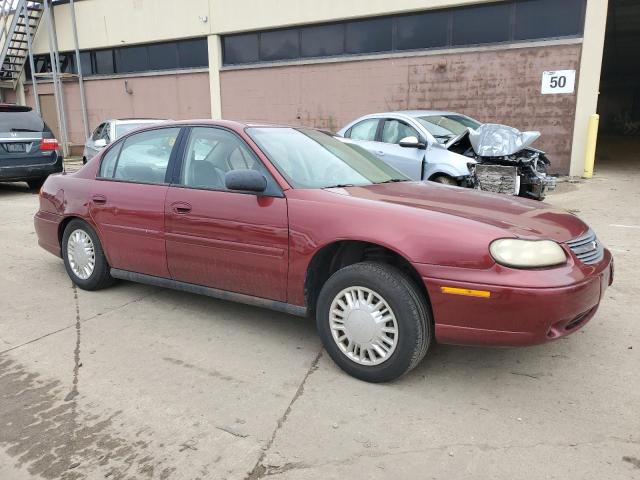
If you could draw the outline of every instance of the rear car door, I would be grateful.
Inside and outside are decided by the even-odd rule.
[[[279,187],[249,146],[234,132],[218,127],[193,127],[185,138],[185,147],[181,165],[174,175],[174,181],[168,191],[165,204],[167,262],[172,278],[179,281],[285,302],[288,266],[288,225],[286,200]],[[224,179],[226,172],[240,169],[257,170],[267,178],[267,189],[262,195],[226,190]]]
[[[377,151],[372,152],[384,161],[400,171],[414,180],[421,180],[423,173],[423,161],[425,157],[425,149],[402,147],[398,143],[406,137],[413,136],[424,143],[425,139],[419,134],[417,130],[406,122],[396,119],[385,119],[381,129]]]
[[[379,151],[379,142],[376,141],[378,128],[382,119],[376,118],[368,118],[356,123],[345,132],[344,137],[350,139],[370,152],[375,154],[378,149]]]
[[[114,268],[161,277],[170,277],[167,268],[164,234],[164,203],[168,188],[167,172],[169,163],[175,156],[176,146],[180,128],[173,127],[149,130],[131,135],[111,146],[102,158],[99,173],[91,194],[90,214],[98,228],[110,264]]]

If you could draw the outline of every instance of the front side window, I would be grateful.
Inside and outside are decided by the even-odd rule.
[[[419,139],[420,137],[417,131],[412,127],[405,123],[398,120],[386,120],[383,128],[381,141],[385,143],[395,144],[399,144],[401,140],[409,136],[413,136]]]
[[[112,178],[131,182],[161,184],[165,182],[165,177],[170,157],[181,128],[164,128],[134,134],[125,139],[116,163]]]
[[[191,130],[180,177],[180,184],[186,186],[219,190],[225,190],[225,174],[233,170],[255,170],[268,177],[266,169],[239,137],[229,131],[217,128],[205,127],[196,127]]]
[[[356,140],[372,141],[375,140],[377,128],[380,120],[376,118],[372,119],[367,119],[360,122],[351,127],[346,137]]]
[[[249,134],[289,183],[296,188],[327,188],[337,186],[367,185],[395,181],[407,181],[408,178],[383,162],[358,145],[344,143],[329,135],[316,130],[303,128],[266,127],[246,129]]]
[[[107,144],[111,142],[111,125],[110,123],[106,123],[104,129],[101,134],[101,138],[105,140]]]

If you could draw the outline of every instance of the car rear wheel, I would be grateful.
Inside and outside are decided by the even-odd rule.
[[[446,175],[440,175],[435,177],[431,180],[434,182],[443,184],[447,185],[458,186],[459,184],[457,180],[456,179]]]
[[[114,283],[114,279],[110,274],[110,267],[105,256],[99,239],[95,232],[86,222],[77,219],[72,221],[65,227],[62,243],[62,254],[66,270],[73,282],[79,287],[85,290],[96,290],[104,288]]]
[[[421,361],[431,344],[433,332],[431,319],[426,299],[411,279],[398,269],[390,265],[368,262],[364,262],[345,267],[333,274],[323,286],[319,296],[316,312],[317,328],[325,348],[336,364],[350,375],[368,382],[384,382],[393,380],[407,373]]]

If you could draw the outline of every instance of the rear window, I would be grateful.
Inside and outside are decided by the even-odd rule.
[[[49,131],[40,116],[34,112],[15,111],[9,112],[5,111],[0,113],[0,132],[4,133],[9,132],[38,132]]]

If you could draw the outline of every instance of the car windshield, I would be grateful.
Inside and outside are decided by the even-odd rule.
[[[447,115],[433,115],[416,117],[417,121],[434,136],[439,143],[445,143],[449,140],[465,132],[467,128],[477,129],[482,124],[476,120],[460,115],[451,114]]]
[[[129,132],[136,129],[149,125],[149,122],[144,122],[140,123],[117,123],[115,128],[116,132],[116,138],[119,138]]]
[[[410,181],[407,177],[378,159],[359,146],[342,142],[330,135],[313,129],[277,127],[265,127],[263,128],[248,128],[247,132],[291,185],[297,188],[325,188],[345,186],[358,186],[401,181]]]

